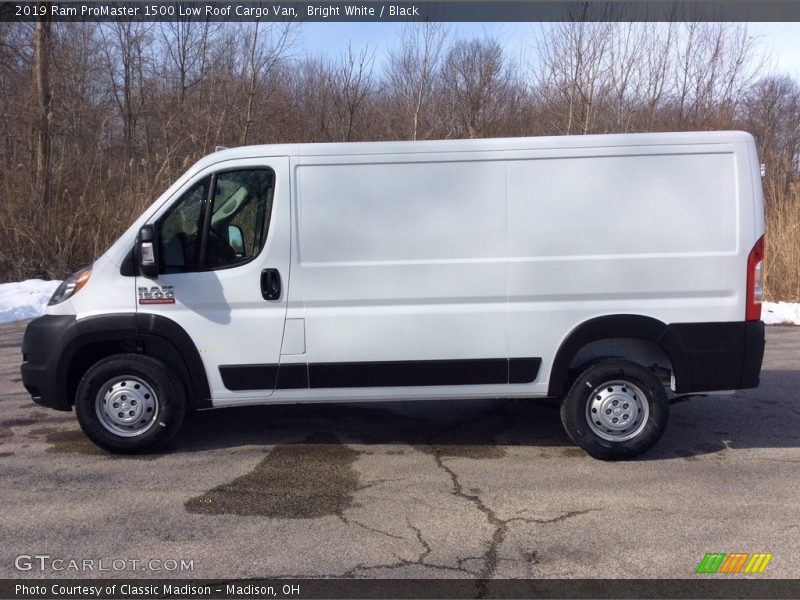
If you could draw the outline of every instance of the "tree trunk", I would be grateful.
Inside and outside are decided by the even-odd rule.
[[[47,205],[50,195],[50,135],[51,103],[52,97],[49,80],[49,62],[51,23],[46,17],[36,22],[35,31],[34,71],[35,75],[37,108],[36,132],[37,136],[37,149],[36,180],[37,192],[41,205]]]

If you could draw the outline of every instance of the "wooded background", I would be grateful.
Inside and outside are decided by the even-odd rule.
[[[301,25],[254,23],[38,23],[0,25],[0,282],[34,277],[60,278],[97,257],[186,168],[215,147],[260,143],[425,139],[728,129],[745,129],[756,136],[761,161],[768,167],[764,183],[767,217],[766,294],[770,299],[800,301],[800,88],[794,79],[772,72],[745,26],[721,23],[559,23],[531,37],[527,60],[507,56],[498,40],[487,37],[461,39],[445,24],[409,24],[390,44],[389,58],[376,66],[374,49],[352,47],[341,56],[304,56],[297,40]]]

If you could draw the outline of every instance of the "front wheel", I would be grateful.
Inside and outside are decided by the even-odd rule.
[[[593,363],[581,373],[571,386],[561,405],[561,416],[564,427],[571,439],[593,457],[604,460],[617,460],[635,457],[646,451],[658,441],[667,423],[669,406],[667,396],[660,381],[651,371],[633,362],[619,358],[608,358]]]
[[[78,420],[85,434],[100,447],[113,453],[140,453],[154,450],[164,444],[177,432],[185,417],[187,404],[184,388],[172,371],[163,362],[148,356],[133,354],[119,354],[101,360],[91,367],[82,378],[76,392],[75,407]]]

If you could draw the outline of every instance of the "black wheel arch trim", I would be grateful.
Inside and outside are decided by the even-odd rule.
[[[666,324],[657,319],[641,315],[618,314],[597,317],[581,323],[565,338],[555,356],[551,370],[548,391],[549,396],[562,397],[566,391],[570,377],[570,365],[581,348],[594,341],[612,338],[632,338],[654,342],[663,350],[671,362],[677,393],[682,393],[753,388],[758,386],[764,350],[764,324],[760,321],[706,322]]]
[[[61,410],[70,410],[74,400],[69,394],[77,384],[71,371],[82,350],[105,343],[120,344],[118,351],[138,351],[137,345],[156,344],[171,358],[170,362],[181,361],[173,365],[185,385],[193,408],[208,408],[212,406],[209,385],[203,364],[196,346],[184,329],[172,320],[159,315],[128,313],[110,315],[99,315],[76,320],[74,316],[44,316],[31,322],[26,330],[22,348],[26,360],[22,368],[23,382],[37,391],[33,399],[43,405]]]
[[[549,380],[548,395],[554,397],[562,397],[568,388],[570,376],[569,370],[573,359],[584,346],[595,341],[612,338],[632,338],[657,342],[667,328],[666,324],[654,318],[640,315],[618,314],[592,318],[576,326],[566,337],[559,348],[554,358]],[[684,367],[679,357],[673,357],[669,350],[662,347],[669,357],[677,374]]]

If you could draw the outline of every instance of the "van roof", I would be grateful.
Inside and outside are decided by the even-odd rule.
[[[562,136],[495,138],[410,141],[389,141],[334,143],[276,144],[253,145],[221,150],[208,155],[200,160],[195,166],[201,168],[209,164],[230,160],[274,156],[319,156],[379,154],[403,154],[449,152],[470,152],[508,150],[538,150],[568,148],[589,148],[664,145],[679,145],[748,142],[753,139],[750,134],[742,131],[707,131],[701,132],[674,132]]]

